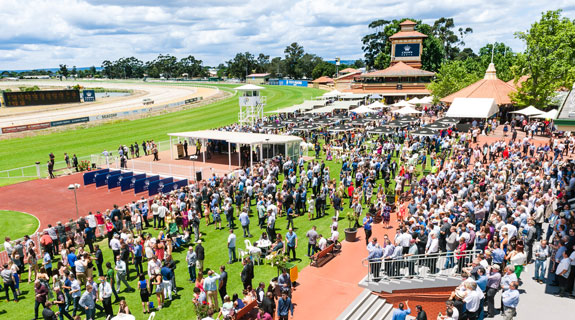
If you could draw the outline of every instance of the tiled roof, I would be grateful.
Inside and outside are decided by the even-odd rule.
[[[493,98],[498,105],[513,104],[509,94],[516,91],[515,87],[497,78],[495,79],[482,79],[452,94],[441,99],[442,102],[451,103],[456,98]]]
[[[338,72],[343,73],[351,73],[359,71],[353,68],[346,68]]]
[[[368,77],[366,78],[375,77],[384,77],[405,76],[409,76],[413,77],[420,76],[434,76],[435,73],[415,68],[408,65],[401,61],[383,70],[380,70],[361,75],[361,77]]]
[[[400,31],[391,36],[390,39],[409,38],[427,38],[428,36],[424,34],[417,31]]]
[[[406,20],[399,24],[400,26],[405,25],[416,25],[416,22],[410,20]]]
[[[316,79],[311,82],[315,83],[332,83],[335,81],[331,78],[326,76],[322,76],[322,77]]]

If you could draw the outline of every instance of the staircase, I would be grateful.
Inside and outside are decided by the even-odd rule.
[[[344,311],[336,320],[391,320],[392,318],[393,305],[386,302],[386,300],[377,296],[367,289],[365,289]]]
[[[358,284],[359,286],[374,292],[382,292],[391,293],[396,290],[423,289],[427,288],[448,287],[457,286],[461,284],[461,277],[457,276],[429,276],[424,278],[398,279],[383,279],[378,282],[373,281],[368,281],[368,276],[365,276]]]

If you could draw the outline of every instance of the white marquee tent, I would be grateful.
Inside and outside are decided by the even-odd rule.
[[[404,100],[402,100],[394,104],[393,105],[393,106],[398,107],[413,107],[414,105]]]
[[[461,118],[475,118],[486,119],[497,113],[499,109],[494,98],[455,98],[452,103],[449,109],[445,115],[446,117]]]
[[[393,113],[406,115],[407,114],[420,114],[421,112],[415,109],[411,106],[406,106],[406,107],[396,110],[390,111]]]
[[[548,119],[554,119],[556,118],[558,113],[558,109],[554,109],[547,112],[537,115],[536,115],[531,118]]]
[[[520,114],[530,117],[530,116],[539,115],[543,114],[545,112],[541,110],[536,108],[533,106],[529,106],[523,109],[511,112],[511,113]]]

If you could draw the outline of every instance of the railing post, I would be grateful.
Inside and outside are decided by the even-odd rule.
[[[36,161],[36,176],[38,176],[38,179],[42,178],[42,174],[40,172],[40,161]]]

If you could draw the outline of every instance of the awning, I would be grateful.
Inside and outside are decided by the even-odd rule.
[[[542,114],[533,116],[532,118],[549,119],[554,119],[556,118],[558,113],[558,109],[555,109],[551,110]]]
[[[257,133],[235,132],[211,130],[200,130],[202,131],[180,132],[167,134],[170,136],[187,138],[209,140],[219,140],[231,143],[236,143],[249,145],[265,143],[270,144],[283,144],[289,142],[302,140],[300,137],[288,135],[263,134]]]
[[[450,107],[446,113],[446,116],[450,117],[459,118],[479,118],[484,119],[488,118],[497,113],[499,109],[494,98],[455,98],[452,103]]]

